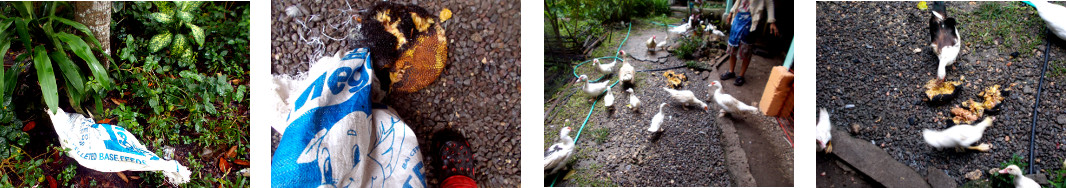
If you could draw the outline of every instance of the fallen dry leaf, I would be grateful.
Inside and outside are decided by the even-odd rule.
[[[125,104],[127,101],[122,99],[112,98],[110,98],[111,101],[117,105]]]
[[[129,180],[126,175],[125,175],[121,172],[116,172],[117,176],[118,176],[127,183],[129,182]]]
[[[226,159],[233,158],[238,154],[236,152],[237,146],[232,146],[225,154]]]
[[[224,173],[228,173],[231,168],[231,164],[222,157],[219,157],[218,160],[218,166],[221,172],[222,171]]]
[[[249,162],[245,160],[239,159],[235,159],[234,162],[235,164],[245,166],[249,166]]]

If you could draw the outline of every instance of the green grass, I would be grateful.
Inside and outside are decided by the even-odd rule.
[[[1066,61],[1058,60],[1053,60],[1049,62],[1050,66],[1050,73],[1048,73],[1050,77],[1057,77],[1061,76],[1066,75]]]
[[[610,133],[610,129],[604,128],[595,128],[597,129],[593,129],[590,133],[592,134],[593,138],[598,144],[602,144],[606,142],[606,141],[609,137]]]
[[[610,179],[611,178],[605,177],[600,177],[596,174],[601,174],[600,169],[602,168],[602,164],[594,162],[589,165],[590,166],[575,169],[572,175],[567,176],[568,180],[569,186],[580,187],[616,187],[619,186]]]
[[[952,14],[958,15],[960,25],[959,30],[963,36],[962,40],[968,44],[980,44],[990,46],[996,46],[997,50],[1002,54],[1011,53],[1016,51],[1026,56],[1033,55],[1031,51],[1044,42],[1043,34],[1044,22],[1036,14],[1036,10],[1020,2],[1009,2],[1005,3],[993,2],[981,2],[982,4],[974,11],[968,12],[952,9]],[[1040,28],[1036,34],[1030,34],[1035,28]]]

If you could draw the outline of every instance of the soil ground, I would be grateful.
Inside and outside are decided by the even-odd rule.
[[[709,112],[693,107],[685,107],[673,101],[662,88],[667,86],[661,71],[637,73],[633,89],[642,102],[638,112],[627,107],[629,96],[620,83],[610,91],[615,95],[615,107],[604,108],[602,99],[596,99],[595,108],[576,145],[577,151],[571,161],[570,170],[558,173],[564,176],[554,186],[739,186],[745,186],[733,175],[735,171],[751,171],[741,176],[753,177],[757,186],[792,186],[793,152],[789,141],[773,118],[760,115],[733,115],[716,119],[719,109],[713,101],[708,85],[713,80],[718,80],[721,70],[710,71],[682,68],[672,70],[688,77],[681,88],[695,92],[698,97],[711,105]],[[545,148],[558,141],[558,130],[564,125],[573,128],[572,137],[577,134],[594,100],[579,90],[584,84],[575,84],[572,71],[546,71],[547,91],[557,91],[545,94]],[[680,66],[685,62],[664,51],[648,54],[644,42],[653,35],[663,36],[667,33],[663,28],[638,21],[634,24],[631,36],[621,48],[634,58],[628,61],[639,71]],[[746,76],[748,83],[740,87],[732,85],[733,80],[723,81],[724,91],[751,105],[759,100],[771,67],[780,64],[784,56],[776,53],[767,57],[754,55]],[[665,117],[662,133],[653,135],[646,130],[652,116],[658,112],[657,106],[661,103],[668,103],[662,110]],[[732,144],[725,143],[721,127],[724,122],[735,128],[740,140]],[[594,80],[604,74],[595,71],[590,62],[578,67],[578,74],[587,74]],[[726,155],[744,158],[750,166],[732,167]],[[544,185],[550,185],[556,175],[547,174]],[[730,155],[729,148],[743,152],[747,155]],[[625,36],[626,29],[615,30],[615,36]],[[611,38],[617,46],[623,37]],[[616,82],[617,76],[611,75],[611,83]],[[599,47],[617,49],[616,45]],[[711,58],[723,54],[724,48]],[[727,62],[722,69],[730,67]],[[789,133],[792,127],[785,127]]]
[[[1028,159],[1033,113],[1041,70],[1044,60],[1045,37],[1044,24],[1033,9],[1020,2],[947,2],[948,16],[959,19],[958,30],[963,41],[963,49],[956,62],[947,68],[947,79],[953,81],[962,80],[961,95],[946,105],[934,106],[921,102],[925,82],[935,78],[938,60],[929,46],[928,21],[931,13],[917,9],[917,2],[817,2],[817,101],[819,106],[830,109],[834,129],[849,130],[856,137],[878,145],[900,162],[910,166],[923,175],[930,168],[943,169],[960,184],[964,182],[963,174],[977,170],[983,171],[996,167],[1016,154]],[[992,127],[986,130],[981,142],[993,145],[991,152],[956,152],[952,150],[936,150],[923,141],[920,133],[922,129],[948,129],[949,109],[968,99],[982,100],[975,97],[979,91],[995,84],[1004,85],[1017,84],[1005,102],[1004,109]],[[1062,145],[1066,141],[1062,127],[1066,120],[1062,95],[1063,68],[1064,42],[1051,35],[1050,64],[1044,81],[1039,114],[1036,125],[1034,172],[1043,173],[1060,168],[1066,153]],[[839,173],[831,166],[819,162],[818,173],[827,172],[826,176],[853,176]],[[839,178],[823,178],[819,175],[819,186],[824,185],[822,180],[834,180]]]

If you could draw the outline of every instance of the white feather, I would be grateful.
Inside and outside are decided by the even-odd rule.
[[[659,110],[657,114],[654,115],[651,121],[651,123],[648,129],[648,131],[653,132],[659,132],[664,118],[664,116],[662,113],[662,107],[666,105],[666,103],[661,103],[659,106]]]

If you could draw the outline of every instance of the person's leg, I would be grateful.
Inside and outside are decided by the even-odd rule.
[[[732,78],[736,75],[733,72],[736,62],[736,58],[738,57],[736,52],[738,51],[736,47],[730,45],[727,49],[728,60],[729,62],[729,67],[728,71],[727,71],[720,76],[720,80],[727,80]]]
[[[745,73],[747,68],[750,63],[752,52],[752,48],[751,44],[746,43],[742,42],[740,49],[741,47],[741,49],[738,56],[741,57],[742,64],[738,75],[737,80],[735,80],[734,85],[739,86],[743,85],[746,81],[744,78]]]
[[[746,12],[742,12],[737,14],[736,18],[735,18],[733,30],[737,30],[736,43],[737,45],[735,55],[742,62],[740,72],[733,84],[739,86],[745,83],[744,77],[743,77],[747,67],[750,62],[749,56],[745,56],[750,53],[751,47],[751,40],[749,36],[750,32],[751,22],[751,14]]]

